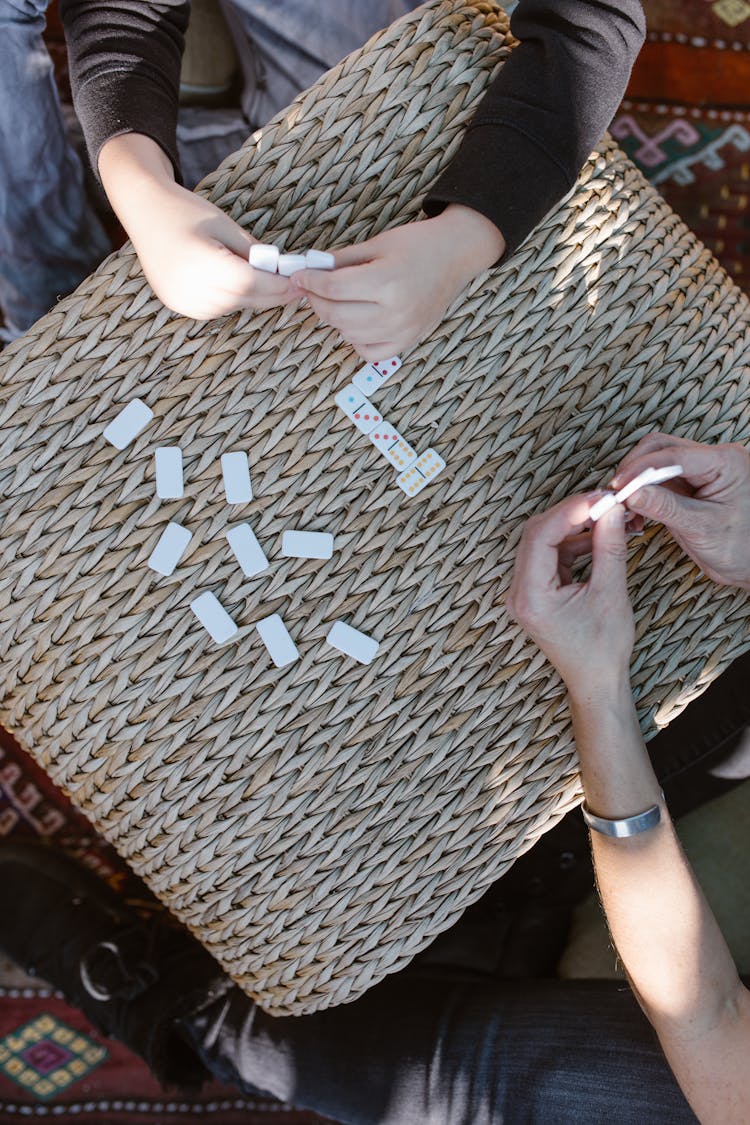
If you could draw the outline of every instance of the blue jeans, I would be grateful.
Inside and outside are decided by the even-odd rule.
[[[347,1125],[605,1125],[695,1125],[696,1121],[665,1060],[655,1036],[627,986],[614,981],[500,980],[438,968],[408,968],[379,984],[356,1001],[304,1017],[268,1017],[235,988],[188,1024],[188,1035],[210,1072],[252,1094],[264,1090],[301,1108],[309,1108]]]
[[[416,7],[421,0],[222,0],[222,6],[239,54],[243,75],[243,108],[246,118],[253,128],[263,124],[346,55],[362,45],[376,32]]]
[[[47,0],[0,0],[0,305],[5,321],[4,338],[9,339],[22,333],[83,280],[111,249],[110,243],[84,192],[82,165],[70,145],[61,112],[50,59],[42,40]]]
[[[85,194],[81,163],[68,142],[49,57],[42,40],[47,0],[0,0],[0,305],[5,321],[4,338],[18,336],[82,281],[111,249],[108,239]],[[225,0],[224,7],[241,59],[245,83],[243,109],[252,128],[263,123],[326,70],[392,20],[417,6],[417,0],[376,0],[371,4],[355,0]]]

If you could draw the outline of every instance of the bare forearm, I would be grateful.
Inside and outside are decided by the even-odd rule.
[[[684,1034],[694,1025],[712,1021],[738,983],[736,970],[722,935],[683,852],[667,812],[662,805],[662,821],[656,828],[631,838],[617,840],[592,831],[592,847],[599,890],[616,947],[647,1015],[661,1035],[678,1026]],[[592,812],[610,819],[631,816],[661,801],[659,787],[640,734],[629,686],[623,682],[607,700],[572,699],[572,712],[587,802]]]
[[[130,237],[135,238],[141,225],[151,221],[153,209],[169,199],[170,192],[178,191],[171,162],[157,143],[147,136],[135,133],[128,133],[109,139],[99,153],[98,172],[111,205]]]

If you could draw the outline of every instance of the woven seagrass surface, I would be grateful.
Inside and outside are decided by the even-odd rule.
[[[705,441],[750,439],[748,302],[621,153],[605,140],[572,192],[511,261],[479,278],[379,394],[378,405],[419,449],[431,444],[449,468],[417,498],[405,499],[383,459],[337,410],[332,399],[360,364],[353,351],[303,307],[200,324],[169,314],[153,297],[128,249],[115,256],[3,356],[0,410],[2,565],[0,572],[1,719],[237,981],[271,1011],[302,1013],[351,999],[408,960],[579,799],[573,743],[560,681],[502,607],[524,517],[575,490],[599,486],[638,437],[657,427]],[[203,189],[247,228],[288,248],[342,244],[419,215],[420,199],[452,152],[490,76],[506,55],[506,17],[490,4],[455,1],[420,9],[345,61],[224,164]],[[711,586],[663,534],[653,529],[631,547],[630,582],[638,623],[633,677],[645,732],[668,720],[748,645],[748,596]],[[244,580],[223,536],[238,514],[224,503],[218,458],[232,447],[249,449],[257,499],[240,514],[250,520],[273,565],[254,580]],[[190,614],[189,600],[210,588],[242,627],[239,641],[218,649]],[[103,426],[135,395],[152,405],[156,420],[121,454],[102,441]],[[169,518],[189,526],[195,538],[172,579],[159,578],[144,564]],[[181,501],[155,500],[152,449],[167,442],[183,446],[187,487]],[[324,645],[327,628],[339,617],[379,639],[382,647],[370,667],[356,664]],[[337,548],[329,563],[280,558],[280,533],[294,526],[334,532]],[[301,652],[299,663],[274,669],[251,624],[279,611]]]

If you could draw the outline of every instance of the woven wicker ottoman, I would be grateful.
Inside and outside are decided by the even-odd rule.
[[[361,363],[353,351],[303,307],[198,324],[170,314],[154,299],[127,247],[2,355],[0,412],[2,721],[244,989],[272,1013],[304,1013],[352,999],[423,948],[581,797],[562,685],[537,649],[504,614],[503,601],[523,520],[573,490],[599,485],[637,438],[656,427],[701,440],[750,440],[750,311],[747,300],[611,142],[602,143],[573,191],[510,262],[478,279],[381,392],[377,405],[419,447],[434,446],[449,466],[419,497],[405,498],[391,470],[334,406],[334,396]],[[223,165],[201,189],[255,234],[288,248],[345,244],[418,215],[421,197],[451,154],[483,88],[509,51],[506,15],[490,4],[445,0],[419,9],[343,62]],[[638,619],[634,679],[645,734],[667,721],[750,644],[748,596],[712,586],[659,530],[652,529],[631,548],[631,588]],[[223,501],[219,454],[238,447],[250,451],[256,499],[243,511],[272,561],[269,571],[247,581],[223,537],[236,516]],[[208,588],[242,626],[235,642],[217,648],[190,614],[189,601]],[[136,395],[152,406],[156,418],[132,446],[119,453],[102,440],[102,429]],[[159,578],[144,564],[170,518],[193,531],[191,546],[172,578]],[[184,500],[155,499],[153,449],[172,442],[183,446],[187,485]],[[328,563],[281,558],[280,533],[291,526],[334,532],[337,549]],[[379,639],[380,651],[368,667],[346,659],[324,644],[329,624],[339,617]],[[252,623],[278,611],[300,650],[300,660],[279,671],[272,665]]]

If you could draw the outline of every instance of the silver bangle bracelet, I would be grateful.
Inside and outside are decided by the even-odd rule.
[[[630,837],[647,831],[658,825],[661,820],[661,808],[659,804],[654,805],[642,812],[626,818],[618,819],[611,819],[597,816],[589,811],[585,803],[581,806],[583,818],[588,828],[610,837],[623,838]],[[663,791],[660,798],[664,800]]]

